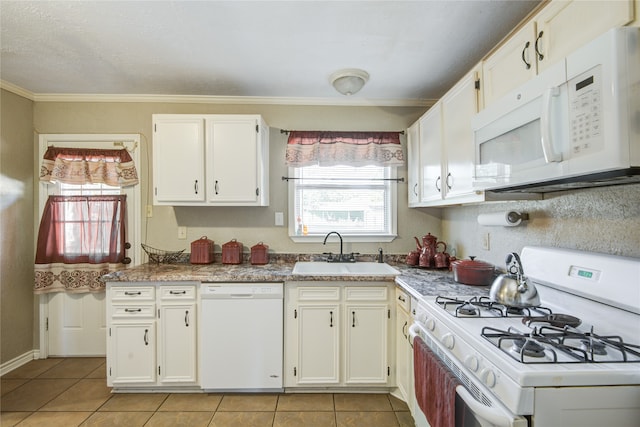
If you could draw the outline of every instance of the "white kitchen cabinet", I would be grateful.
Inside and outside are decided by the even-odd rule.
[[[363,286],[329,286],[335,282],[309,283],[303,282],[287,283],[285,329],[285,386],[290,387],[341,387],[350,386],[365,387],[370,386],[387,387],[392,383],[390,355],[396,354],[388,346],[392,313],[389,303],[389,283],[368,283]]]
[[[160,386],[180,386],[192,387],[197,385],[197,317],[196,284],[183,284],[138,286],[133,284],[107,283],[107,326],[108,330],[107,351],[107,384],[111,387],[126,389],[141,389]]]
[[[156,352],[155,323],[154,319],[145,320],[133,319],[113,322],[109,329],[108,340],[111,344],[108,353],[111,357],[108,363],[108,386],[113,387],[121,384],[138,385],[151,385],[156,383]]]
[[[408,180],[408,203],[409,207],[414,207],[419,205],[421,191],[420,160],[420,122],[417,121],[407,129],[407,158]]]
[[[205,164],[204,160],[205,144],[204,120],[203,116],[179,115],[163,115],[153,117],[153,164],[154,204],[186,204],[190,203],[201,204],[205,202]]]
[[[484,193],[474,191],[472,184],[474,170],[475,154],[471,124],[473,116],[477,113],[480,101],[479,86],[480,65],[460,80],[443,98],[426,112],[417,122],[419,129],[419,163],[418,172],[411,172],[421,176],[421,194],[419,202],[414,203],[409,207],[426,206],[443,206],[453,204],[476,202],[483,200]],[[414,167],[415,159],[411,159],[412,153],[410,153],[409,167]]]
[[[483,89],[486,106],[519,86],[584,44],[610,29],[618,26],[622,26],[632,21],[634,17],[633,0],[606,1],[554,0],[547,5],[489,56],[485,60],[483,66]]]
[[[411,409],[413,396],[413,353],[412,344],[410,340],[408,330],[412,322],[412,317],[410,313],[411,299],[401,288],[396,288],[396,328],[395,332],[396,340],[396,381],[398,389],[399,397],[406,402]]]
[[[339,341],[340,309],[339,305],[325,304],[299,304],[297,313],[298,319],[298,363],[293,376],[297,376],[297,384],[328,384],[337,385],[340,381],[339,356],[340,346]]]
[[[419,159],[421,182],[420,202],[418,206],[423,206],[427,205],[431,202],[437,202],[441,200],[442,196],[441,190],[442,186],[442,125],[441,102],[438,102],[427,111],[424,116],[419,119],[420,137]]]
[[[267,206],[269,202],[268,176],[269,164],[269,128],[259,115],[173,115],[157,114],[153,116],[154,128],[153,140],[154,162],[154,203],[161,205],[221,206]]]
[[[177,383],[197,383],[197,336],[196,331],[197,323],[195,287],[182,285],[160,287],[158,355],[159,369],[159,382],[164,384]]]
[[[483,193],[474,191],[472,184],[475,165],[475,154],[474,139],[471,124],[473,117],[479,110],[481,92],[480,91],[480,78],[481,66],[477,67],[462,78],[442,99],[442,160],[442,177],[441,191],[443,199],[457,202],[473,202],[483,200]]]

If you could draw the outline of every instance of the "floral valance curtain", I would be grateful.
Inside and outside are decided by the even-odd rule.
[[[138,184],[138,177],[135,165],[130,155],[126,149],[111,150],[107,149],[85,149],[58,147],[49,147],[43,157],[40,173],[40,182],[60,182],[72,184],[103,183],[112,186],[118,186],[123,187]]]
[[[333,132],[311,131],[290,131],[286,152],[286,165],[296,167],[315,165],[326,166],[340,165],[357,166],[375,165],[380,166],[402,166],[405,159],[398,132]]]
[[[111,196],[49,196],[43,214],[39,230],[35,264],[35,293],[61,292],[92,292],[103,291],[105,286],[100,277],[107,273],[124,267],[122,263],[125,258],[126,222],[126,195],[113,195]]]

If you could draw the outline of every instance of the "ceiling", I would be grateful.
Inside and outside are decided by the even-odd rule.
[[[417,105],[440,97],[530,12],[540,1],[509,0],[425,1],[126,1],[2,1],[0,5],[0,78],[5,85],[19,88],[37,97],[41,95],[163,95],[254,98],[325,103],[364,103],[374,105]],[[342,68],[359,68],[367,71],[371,78],[359,93],[347,97],[336,92],[329,82],[329,75]]]

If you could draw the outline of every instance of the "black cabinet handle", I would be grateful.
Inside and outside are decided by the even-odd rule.
[[[403,302],[406,302],[406,298],[405,300],[404,296],[400,295],[398,296],[398,300],[399,300]]]
[[[355,324],[355,311],[352,311],[352,327],[353,327],[357,326]]]
[[[525,53],[528,49],[530,45],[530,43],[531,42],[527,41],[522,51],[521,58],[522,56],[522,61],[523,61],[527,70],[531,68],[531,63],[527,62],[526,58],[525,57]]]
[[[125,295],[128,296],[132,296],[139,295],[137,296],[141,295],[141,293],[140,291],[125,291]]]
[[[189,311],[187,311],[189,310],[185,311],[185,326],[188,327],[189,327]]]
[[[138,313],[142,311],[141,308],[137,308],[135,309],[131,308],[127,308],[126,307],[125,312],[129,313],[133,313],[138,312]]]
[[[414,195],[417,196],[418,196],[417,189],[418,183],[416,183],[413,188]]]
[[[437,177],[435,185],[438,192],[441,192],[441,187],[440,189],[439,183],[441,179],[441,178],[439,175],[438,178]]]
[[[186,293],[186,291],[185,290],[177,291],[171,290],[170,293],[172,295],[185,295]]]
[[[219,187],[218,180],[216,180],[214,186],[215,194],[218,195],[219,193]]]
[[[406,332],[406,329],[408,325],[408,321],[405,321],[404,326],[403,324],[402,332],[405,338],[408,339],[408,336]]]
[[[330,325],[328,326],[333,327],[333,311],[330,311]]]
[[[544,56],[540,51],[538,47],[539,42],[543,35],[543,31],[540,31],[537,38],[536,39],[534,49],[535,47],[535,52],[537,55],[538,56],[538,60],[542,61],[544,57]]]
[[[144,338],[144,342],[147,347],[149,345],[148,336],[148,329],[145,329]]]
[[[452,177],[451,173],[448,173],[446,179],[447,190],[451,190],[452,186],[449,182],[450,182],[450,178],[452,178]]]
[[[194,186],[194,190],[195,194],[198,194],[198,180],[195,180]]]

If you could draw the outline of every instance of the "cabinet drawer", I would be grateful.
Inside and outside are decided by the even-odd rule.
[[[400,288],[397,287],[395,290],[395,297],[397,305],[403,309],[404,311],[409,312],[411,308],[411,297]]]
[[[155,318],[155,304],[151,304],[120,305],[113,306],[112,309],[111,315],[113,319],[122,319],[145,318]]]
[[[196,287],[189,285],[174,285],[170,286],[160,286],[160,296],[161,300],[195,300],[196,294]]]
[[[340,298],[340,288],[336,287],[299,287],[298,290],[298,301],[338,301]]]
[[[386,301],[388,298],[388,288],[381,286],[379,287],[345,287],[345,301]]]
[[[151,301],[155,300],[155,286],[115,286],[111,288],[111,301],[118,301],[127,302],[134,301]]]

